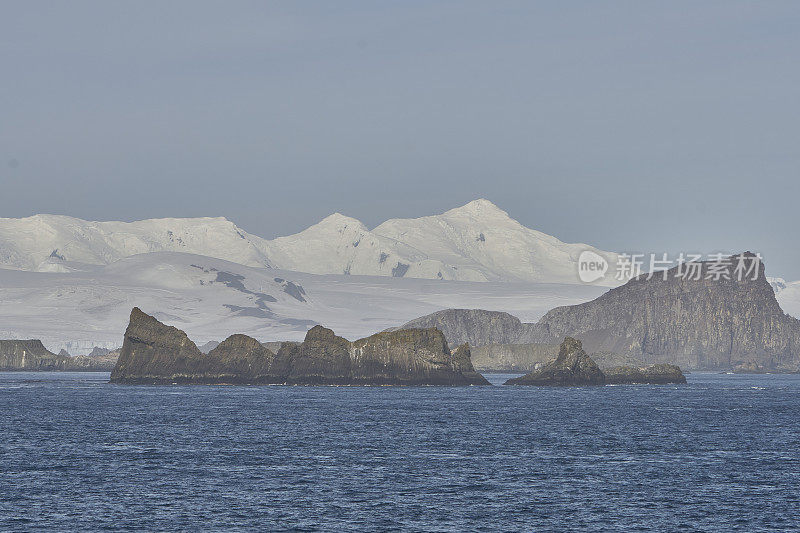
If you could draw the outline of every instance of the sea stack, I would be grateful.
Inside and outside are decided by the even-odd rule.
[[[126,333],[121,354],[111,377],[113,383],[148,383],[157,384],[180,383],[335,385],[483,385],[490,384],[472,368],[468,346],[451,352],[442,333],[435,329],[400,330],[381,333],[352,342],[338,336],[330,329],[318,325],[309,330],[303,343],[284,342],[276,354],[256,340],[245,335],[233,335],[204,355],[183,331],[162,323],[134,307]]]
[[[659,364],[646,367],[619,366],[601,370],[592,358],[583,350],[581,341],[567,336],[560,346],[557,358],[541,367],[523,376],[508,380],[505,385],[564,386],[600,385],[609,384],[685,384],[687,380],[678,366],[666,364]]]
[[[567,336],[560,346],[558,355],[556,359],[546,364],[541,368],[518,378],[507,380],[506,385],[570,386],[597,385],[605,385],[605,376],[593,360],[583,350],[581,341]]]

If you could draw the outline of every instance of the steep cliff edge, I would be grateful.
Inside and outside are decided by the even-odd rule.
[[[316,385],[488,385],[487,381],[473,370],[468,346],[451,352],[442,333],[434,329],[384,332],[352,342],[335,335],[332,330],[319,326],[312,327],[302,343],[283,343],[276,354],[254,339],[243,335],[232,335],[205,356],[181,330],[164,324],[134,307],[117,366],[112,373],[111,380],[116,383],[226,383],[238,384],[276,383]]]

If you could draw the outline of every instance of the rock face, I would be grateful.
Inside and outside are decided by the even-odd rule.
[[[448,309],[430,314],[413,320],[403,325],[401,329],[424,328],[436,328],[443,332],[451,346],[469,343],[472,347],[495,344],[551,343],[553,339],[548,330],[542,328],[535,324],[523,323],[516,317],[505,312],[491,311],[476,309]]]
[[[30,340],[0,340],[0,370],[6,371],[11,370],[45,371],[66,370],[69,366],[71,358],[67,356],[54,354],[45,348],[40,340],[32,339]]]
[[[648,365],[641,360],[632,356],[605,351],[603,351],[590,353],[590,356],[595,362],[604,372],[608,369],[627,366],[637,368],[645,367]]]
[[[510,385],[568,386],[601,385],[605,384],[605,377],[603,373],[582,348],[581,342],[568,336],[560,346],[557,358],[541,368],[521,377],[508,380],[505,384]]]
[[[643,368],[627,366],[619,366],[603,370],[607,384],[682,384],[686,383],[686,379],[680,368],[674,365],[666,364],[658,364]]]
[[[400,330],[381,333],[352,342],[337,336],[329,329],[317,325],[309,330],[303,343],[285,342],[276,354],[254,339],[244,335],[232,335],[205,356],[190,340],[183,331],[163,324],[134,307],[119,360],[111,376],[112,383],[276,383],[318,385],[489,385],[485,378],[475,372],[470,361],[469,347],[461,347],[452,354],[439,330]]]
[[[489,344],[472,348],[472,361],[477,371],[489,371],[502,372],[506,371],[529,372],[538,365],[554,360],[559,351],[559,344]]]
[[[34,339],[30,340],[0,340],[0,371],[110,371],[114,363],[109,364],[109,359],[113,357],[113,353],[97,358],[86,356],[71,357],[62,353],[55,354],[46,349],[40,340]]]
[[[544,316],[539,324],[556,336],[568,335],[580,338],[589,351],[610,351],[639,358],[648,363],[668,363],[696,369],[737,369],[753,365],[776,371],[797,371],[800,361],[800,321],[785,314],[777,303],[774,292],[765,276],[763,263],[752,254],[747,253],[727,258],[732,271],[741,263],[745,269],[752,269],[753,273],[740,280],[732,275],[727,279],[714,279],[713,262],[695,263],[699,276],[684,265],[667,271],[666,276],[658,275],[649,280],[642,276],[611,290],[594,300],[583,304],[553,309]]]
[[[782,312],[764,272],[764,264],[754,255],[747,252],[718,262],[709,261],[683,265],[648,279],[643,275],[607,292],[591,302],[552,309],[536,324],[523,323],[509,314],[489,311],[450,309],[413,320],[402,327],[440,327],[451,343],[470,342],[478,369],[492,368],[493,360],[500,361],[500,369],[522,368],[536,357],[523,349],[507,348],[488,348],[489,345],[552,344],[567,336],[577,338],[602,368],[617,366],[636,367],[659,363],[673,364],[692,369],[756,372],[800,372],[800,321]],[[729,265],[729,277],[715,275],[715,267],[722,263]],[[746,275],[740,277],[734,273],[740,266]]]

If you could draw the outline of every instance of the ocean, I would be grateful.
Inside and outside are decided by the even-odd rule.
[[[618,386],[571,388],[497,387],[440,388],[436,387],[138,386],[110,385],[107,373],[0,373],[0,531],[81,530],[499,531],[788,530],[800,528],[800,375],[736,375],[693,373],[684,386]],[[496,385],[510,376],[486,375]]]

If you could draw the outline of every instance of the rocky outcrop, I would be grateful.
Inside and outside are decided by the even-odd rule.
[[[129,325],[126,331],[120,357],[111,375],[111,383],[143,384],[198,383],[230,383],[234,384],[267,383],[274,381],[269,371],[275,355],[255,339],[244,335],[232,335],[207,354],[203,354],[184,332],[176,328],[165,325],[135,307],[131,313]]]
[[[40,340],[31,339],[29,340],[0,340],[0,370],[5,371],[25,370],[30,371],[55,371],[68,369],[72,358],[64,355],[57,355],[46,349]]]
[[[725,259],[730,266],[730,279],[716,278],[715,265],[720,263],[709,261],[676,267],[651,279],[642,275],[588,303],[553,309],[542,318],[540,325],[556,336],[568,335],[581,339],[588,351],[610,351],[635,357],[647,363],[669,363],[688,368],[728,370],[752,365],[775,371],[797,371],[800,364],[800,322],[782,311],[764,274],[764,265],[752,254],[746,253]],[[751,269],[753,274],[740,277],[732,273],[741,265],[745,272]]]
[[[133,308],[125,335],[121,354],[115,367],[111,374],[111,382],[122,383],[157,383],[190,382],[204,375],[207,362],[205,356],[182,330],[163,324],[156,319],[144,313],[138,308]]]
[[[72,357],[63,353],[55,354],[46,349],[40,340],[33,339],[29,340],[0,340],[0,371],[110,371],[114,363],[108,364],[108,355],[96,358],[85,356]]]
[[[470,384],[481,385],[485,385],[489,383],[482,375],[477,372],[473,365],[470,345],[465,343],[458,347],[452,352],[453,356],[453,369],[465,376],[470,382]]]
[[[284,342],[276,354],[255,339],[242,335],[232,335],[205,356],[181,330],[163,324],[136,308],[132,312],[119,361],[111,376],[113,383],[225,383],[241,384],[276,383],[318,385],[489,385],[485,378],[475,372],[470,361],[469,347],[463,347],[451,352],[442,333],[434,329],[384,332],[352,342],[335,335],[332,330],[319,326],[311,327],[302,343]]]
[[[674,365],[660,364],[644,367],[620,366],[602,370],[582,348],[582,342],[567,336],[560,346],[557,358],[537,368],[524,376],[508,380],[505,385],[572,386],[614,384],[649,384],[686,383],[686,379],[679,367]]]
[[[601,385],[605,384],[605,378],[603,373],[582,348],[581,342],[567,336],[560,346],[558,355],[556,359],[546,364],[541,368],[518,378],[507,380],[506,385],[568,386]]]
[[[620,366],[602,370],[605,376],[606,384],[686,384],[686,378],[678,366],[667,364],[658,364],[647,367],[642,367]]]

